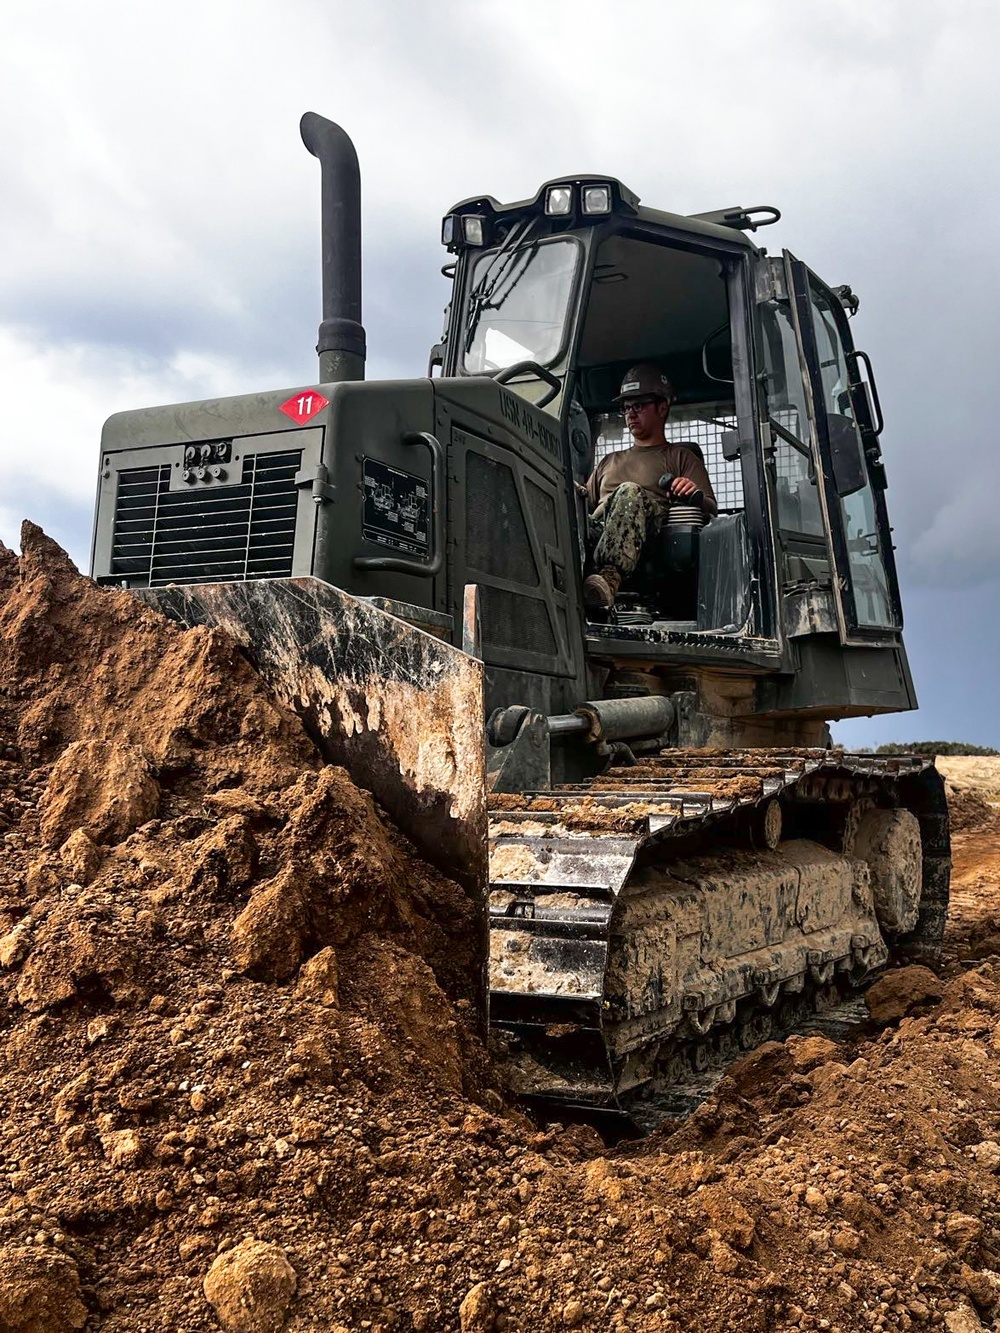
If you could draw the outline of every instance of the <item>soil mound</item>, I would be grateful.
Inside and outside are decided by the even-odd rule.
[[[944,774],[950,790],[976,790],[987,802],[1000,803],[1000,756],[940,755],[935,760],[936,767]]]
[[[872,1019],[881,1026],[897,1021],[905,1015],[924,1011],[942,997],[942,984],[930,969],[916,964],[888,971],[866,991],[865,1000]]]
[[[138,1329],[142,1308],[200,1327],[216,1323],[201,1287],[213,1258],[234,1252],[251,1232],[254,1246],[307,1244],[311,1214],[336,1215],[339,1241],[379,1193],[372,1149],[407,1115],[425,1125],[449,1111],[460,1121],[471,1099],[501,1101],[481,1086],[484,1063],[471,1002],[478,970],[471,905],[461,889],[426,866],[341,769],[323,766],[296,719],[278,707],[228,638],[212,630],[183,631],[124,592],[96,588],[41,531],[26,523],[21,558],[0,551],[0,834],[0,992],[4,1007],[0,1155],[8,1167],[0,1210],[0,1240],[27,1242],[0,1274],[7,1301],[0,1314],[4,1328],[73,1327],[80,1298],[59,1278],[66,1297],[46,1325],[49,1275],[69,1264],[81,1277],[86,1311]],[[218,1269],[210,1286],[224,1292],[248,1267],[247,1255]],[[242,1296],[212,1298],[227,1327],[264,1327],[232,1314]],[[326,1258],[296,1268],[315,1283]]]
[[[795,1329],[979,1329],[1000,1310],[1000,965],[994,961],[923,986],[919,1006],[899,1004],[896,1025],[850,1047],[819,1036],[767,1044],[735,1066],[696,1114],[638,1144],[607,1150],[592,1129],[537,1126],[501,1100],[476,1034],[476,933],[471,904],[458,888],[426,866],[342,770],[322,766],[295,718],[278,709],[235,647],[217,632],[179,630],[123,592],[95,589],[39,530],[27,525],[22,556],[0,551],[0,1059],[0,1328],[45,1333],[58,1329],[415,1331],[605,1329],[767,1333]]]
[[[937,767],[945,774],[951,822],[953,859],[949,929],[945,941],[947,957],[967,961],[1000,955],[1000,758],[985,756],[950,756],[937,759]]]
[[[952,833],[964,832],[980,829],[990,823],[994,815],[994,809],[979,791],[960,787],[948,781],[947,788]]]

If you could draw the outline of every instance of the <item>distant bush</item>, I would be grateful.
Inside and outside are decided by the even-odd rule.
[[[930,756],[938,755],[949,756],[999,756],[1000,752],[995,748],[954,741],[916,741],[884,744],[877,747],[875,754],[909,753]]]

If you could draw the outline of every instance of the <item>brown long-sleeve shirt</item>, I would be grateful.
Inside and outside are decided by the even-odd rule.
[[[704,465],[691,450],[675,444],[665,444],[652,446],[635,446],[609,454],[601,459],[586,484],[591,511],[604,504],[619,485],[628,482],[636,483],[662,501],[667,493],[658,487],[659,478],[666,472],[689,478],[704,494],[708,515],[715,514],[717,507],[711,483]]]

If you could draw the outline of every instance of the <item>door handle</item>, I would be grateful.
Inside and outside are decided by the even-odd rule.
[[[874,373],[870,358],[866,352],[855,349],[847,355],[855,361],[855,372],[858,360],[863,362],[867,373],[867,384],[870,390],[876,421],[873,425],[874,435],[880,436],[884,428],[884,419],[881,407]]]

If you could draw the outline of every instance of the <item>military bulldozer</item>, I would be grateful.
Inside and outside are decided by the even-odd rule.
[[[934,958],[948,908],[949,840],[943,783],[923,757],[852,755],[830,745],[830,720],[915,708],[885,498],[881,411],[870,360],[852,341],[853,292],[828,286],[787,250],[771,256],[753,237],[780,216],[769,206],[683,216],[650,208],[613,176],[565,176],[511,205],[486,196],[463,200],[442,221],[450,295],[443,334],[422,378],[366,383],[361,301],[359,170],[352,142],[337,125],[308,113],[301,134],[322,165],[324,306],[317,381],[259,393],[116,414],[104,428],[92,571],[98,582],[128,588],[185,624],[224,627],[303,722],[328,760],[344,764],[434,862],[465,884],[483,906],[489,1023],[521,1093],[570,1106],[617,1107],[765,1039],[897,957]],[[630,442],[616,398],[625,368],[652,361],[676,387],[667,436],[701,451],[719,504],[712,522],[680,505],[610,613],[585,610],[586,513],[579,485],[602,455]]]

